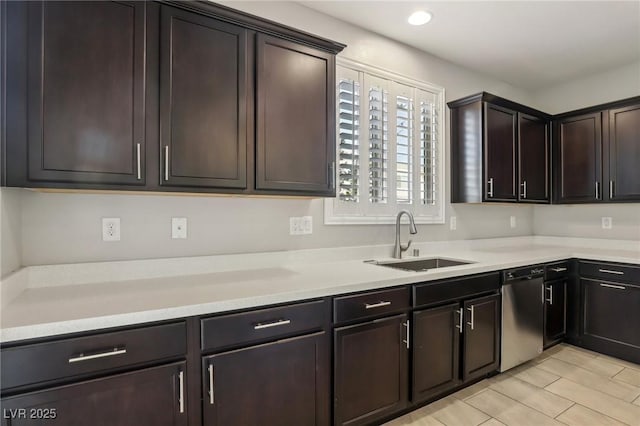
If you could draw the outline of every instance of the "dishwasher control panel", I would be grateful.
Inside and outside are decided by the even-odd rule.
[[[516,280],[527,279],[531,279],[541,277],[544,275],[544,265],[535,265],[503,271],[503,282],[507,282]]]

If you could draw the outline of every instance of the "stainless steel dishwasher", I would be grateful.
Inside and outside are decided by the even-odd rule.
[[[539,265],[510,270],[503,272],[502,301],[501,361],[500,366],[501,373],[538,356],[543,351],[543,325],[544,287],[543,283],[544,269],[543,265]]]

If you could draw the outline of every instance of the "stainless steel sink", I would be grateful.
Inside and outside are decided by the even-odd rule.
[[[474,263],[469,261],[457,260],[441,258],[427,258],[425,259],[411,260],[399,261],[377,262],[365,261],[368,263],[372,263],[381,266],[404,270],[417,272],[424,271],[431,269],[464,265]]]

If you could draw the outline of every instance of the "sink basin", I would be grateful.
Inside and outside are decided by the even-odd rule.
[[[427,258],[424,259],[382,262],[375,262],[374,264],[387,267],[409,271],[416,271],[414,272],[425,271],[431,269],[464,265],[474,263],[469,261],[458,260],[439,258]]]

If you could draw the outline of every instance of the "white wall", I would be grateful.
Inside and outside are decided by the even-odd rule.
[[[377,244],[392,244],[394,239],[393,226],[323,226],[323,201],[319,199],[263,199],[253,198],[102,194],[60,194],[23,191],[22,196],[22,261],[24,265],[199,255]],[[502,82],[478,74],[299,5],[287,2],[230,2],[231,6],[313,33],[348,44],[343,56],[446,87],[447,101],[485,90],[525,103],[530,101],[526,92]],[[456,214],[458,229],[450,232],[448,225],[420,225],[414,240],[418,241],[531,235],[533,208],[528,206],[447,205],[447,217]],[[101,217],[120,217],[122,224],[122,241],[115,243],[101,242]],[[306,236],[288,236],[289,216],[309,215],[313,216],[314,234]],[[189,218],[189,238],[185,240],[170,240],[170,221],[172,216]],[[510,215],[516,215],[518,226],[512,230],[509,225]],[[449,179],[447,171],[446,186],[448,193]]]
[[[22,263],[21,255],[22,249],[22,230],[21,207],[21,196],[22,190],[14,188],[0,188],[0,277],[3,277],[20,267]]]
[[[580,79],[576,79],[564,84],[538,91],[532,94],[532,106],[551,114],[555,114],[609,102],[640,95],[640,61],[628,65]]]

